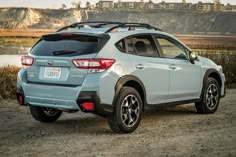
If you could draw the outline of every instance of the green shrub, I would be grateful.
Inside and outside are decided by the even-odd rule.
[[[3,66],[5,67],[0,67],[0,99],[2,99],[15,98],[16,94],[16,86],[17,74],[20,68],[16,66]]]
[[[217,51],[209,53],[202,51],[204,52],[199,52],[200,55],[208,58],[214,61],[217,65],[221,65],[226,78],[226,87],[229,88],[236,88],[236,54],[229,52],[220,53],[216,50]]]

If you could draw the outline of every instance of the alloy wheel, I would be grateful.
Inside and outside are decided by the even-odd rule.
[[[122,121],[127,127],[131,127],[135,125],[138,120],[138,119],[140,115],[140,109],[138,99],[136,96],[133,95],[129,95],[125,97],[122,103],[121,108],[121,115]]]
[[[219,100],[219,95],[217,86],[215,84],[211,84],[208,88],[206,94],[206,101],[207,107],[211,110],[212,110],[216,107]]]
[[[42,108],[44,113],[48,116],[51,117],[55,116],[59,111],[52,108]]]

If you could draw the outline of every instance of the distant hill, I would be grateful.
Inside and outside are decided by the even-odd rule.
[[[88,20],[99,20],[131,22],[142,22],[151,24],[164,30],[171,33],[202,34],[206,33],[209,34],[236,34],[236,12],[214,12],[202,13],[196,12],[174,11],[111,11],[89,11],[69,9],[70,10],[50,9],[43,9],[21,8],[0,8],[0,28],[24,28],[47,29],[54,29],[59,28],[72,23],[77,22]]]

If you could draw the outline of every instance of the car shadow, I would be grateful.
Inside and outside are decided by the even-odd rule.
[[[59,135],[63,135],[65,134],[69,136],[78,135],[88,135],[92,136],[101,135],[107,136],[116,134],[109,127],[105,118],[88,113],[76,112],[78,113],[64,113],[60,119],[53,123],[41,123],[36,121],[32,118],[30,114],[28,114],[23,118],[27,118],[26,123],[18,122],[22,124],[17,131],[11,130],[12,135],[18,135],[23,134],[22,138],[24,139],[29,137],[37,138],[53,136],[56,134]],[[183,105],[185,106],[180,106],[147,110],[143,114],[141,124],[141,128],[143,123],[148,126],[155,125],[160,122],[164,121],[168,123],[167,117],[174,120],[178,116],[182,116],[183,120],[188,116],[192,116],[197,115],[195,109],[193,105]],[[131,135],[140,133],[138,130]],[[14,136],[11,137],[14,138]]]
[[[94,135],[102,134],[100,135],[109,134],[114,134],[108,126],[106,118],[105,118],[91,114],[81,113],[83,114],[77,113],[73,113],[72,117],[70,114],[69,114],[60,119],[56,122],[52,124],[52,127],[56,127],[57,130],[62,130],[61,134],[62,133],[73,132],[75,132],[79,134],[96,134]],[[197,113],[193,105],[184,105],[172,107],[157,108],[149,109],[144,112],[142,117],[142,121],[146,121],[147,122],[151,119],[157,119],[160,121],[165,118],[168,117],[175,116],[181,116],[184,118],[187,116],[191,116],[198,115],[195,113]]]

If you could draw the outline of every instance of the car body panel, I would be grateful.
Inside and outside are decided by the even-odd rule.
[[[195,64],[190,63],[190,61],[188,60],[174,59],[168,59],[169,66],[175,67],[173,68],[175,69],[170,69],[170,80],[169,97],[170,101],[176,101],[199,98],[201,91],[201,86],[202,82],[201,80],[202,76],[201,71],[201,65],[199,65],[199,62],[195,62]]]
[[[134,71],[130,74],[139,78],[143,83],[145,87],[147,95],[146,94],[146,99],[148,104],[155,104],[159,103],[166,102],[168,101],[169,93],[169,79],[170,73],[167,60],[164,60],[160,58],[150,57],[146,57],[133,55],[129,55],[129,57],[132,62]],[[140,65],[144,67],[142,69],[136,68]]]

